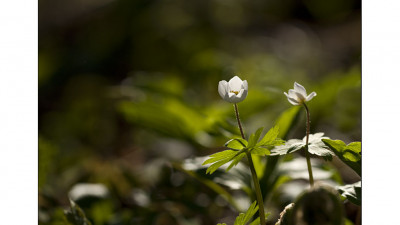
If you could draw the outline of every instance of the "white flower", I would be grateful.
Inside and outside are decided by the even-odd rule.
[[[218,87],[218,91],[221,97],[226,101],[232,103],[237,103],[242,101],[247,97],[248,89],[248,84],[246,80],[242,81],[238,76],[235,76],[228,81],[230,82],[228,82],[224,80],[220,81]]]
[[[294,89],[290,89],[288,95],[285,91],[284,93],[287,97],[289,102],[294,105],[300,105],[311,100],[311,99],[317,95],[315,92],[313,92],[307,96],[307,93],[305,88],[301,85],[296,82],[294,84]]]

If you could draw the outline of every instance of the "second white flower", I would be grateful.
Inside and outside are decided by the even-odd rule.
[[[294,84],[294,89],[291,89],[287,92],[289,92],[289,94],[285,92],[284,93],[287,97],[289,102],[294,105],[300,105],[311,100],[311,99],[317,95],[316,92],[314,92],[310,93],[307,97],[307,93],[305,88],[301,85],[296,82]]]

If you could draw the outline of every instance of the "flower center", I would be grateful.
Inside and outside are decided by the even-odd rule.
[[[239,91],[230,91],[230,93],[236,93],[234,94],[238,95]]]

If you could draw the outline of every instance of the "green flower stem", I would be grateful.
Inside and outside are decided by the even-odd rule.
[[[259,211],[260,221],[261,225],[265,225],[266,224],[263,199],[261,192],[261,189],[259,183],[258,177],[257,176],[252,158],[251,153],[247,152],[246,154],[249,162],[249,165],[251,172],[254,184],[256,195],[257,200],[259,207]],[[242,138],[245,139],[244,133],[242,127],[239,116],[238,108],[236,103],[235,102],[234,106],[236,117],[241,134]]]
[[[314,186],[314,182],[312,170],[310,159],[310,156],[308,150],[309,139],[310,129],[310,115],[309,110],[306,104],[304,103],[302,104],[304,105],[306,112],[307,116],[306,129],[306,139],[305,154],[307,162],[308,171],[309,175],[309,180],[311,188],[312,187]]]
[[[235,102],[234,106],[234,110],[235,110],[236,117],[240,131],[242,138],[245,139],[244,133],[242,127],[239,115],[237,104]]]
[[[247,157],[249,162],[249,166],[251,171],[255,189],[257,201],[259,205],[259,211],[260,221],[261,225],[266,225],[264,208],[263,198],[261,193],[261,189],[259,183],[259,182],[255,169],[252,158],[251,153],[247,152]]]

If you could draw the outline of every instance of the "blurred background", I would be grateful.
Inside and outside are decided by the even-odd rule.
[[[96,225],[137,224],[215,224],[219,222],[233,223],[235,217],[249,206],[253,197],[248,195],[251,185],[250,173],[239,165],[229,173],[206,174],[201,164],[205,156],[222,150],[225,142],[239,133],[236,127],[232,104],[222,101],[217,90],[218,82],[237,75],[250,84],[248,98],[238,106],[246,135],[263,126],[267,129],[279,122],[286,121],[287,129],[282,130],[281,137],[287,140],[293,138],[302,139],[305,134],[305,113],[288,102],[283,92],[293,88],[294,80],[305,86],[308,92],[317,91],[317,96],[309,103],[312,133],[324,132],[326,136],[346,142],[361,141],[361,0],[268,0],[264,1],[226,0],[209,0],[197,1],[173,0],[39,0],[39,224],[66,224],[63,211],[69,207],[69,198],[77,202],[91,222]],[[307,187],[308,178],[305,161],[299,153],[277,159],[272,164],[263,158],[258,161],[266,173],[261,174],[267,212],[272,212],[267,222],[274,225],[282,209]],[[361,178],[338,159],[328,162],[315,158],[315,178],[333,186],[358,182]],[[356,223],[359,207],[345,200],[345,211],[348,224]]]

